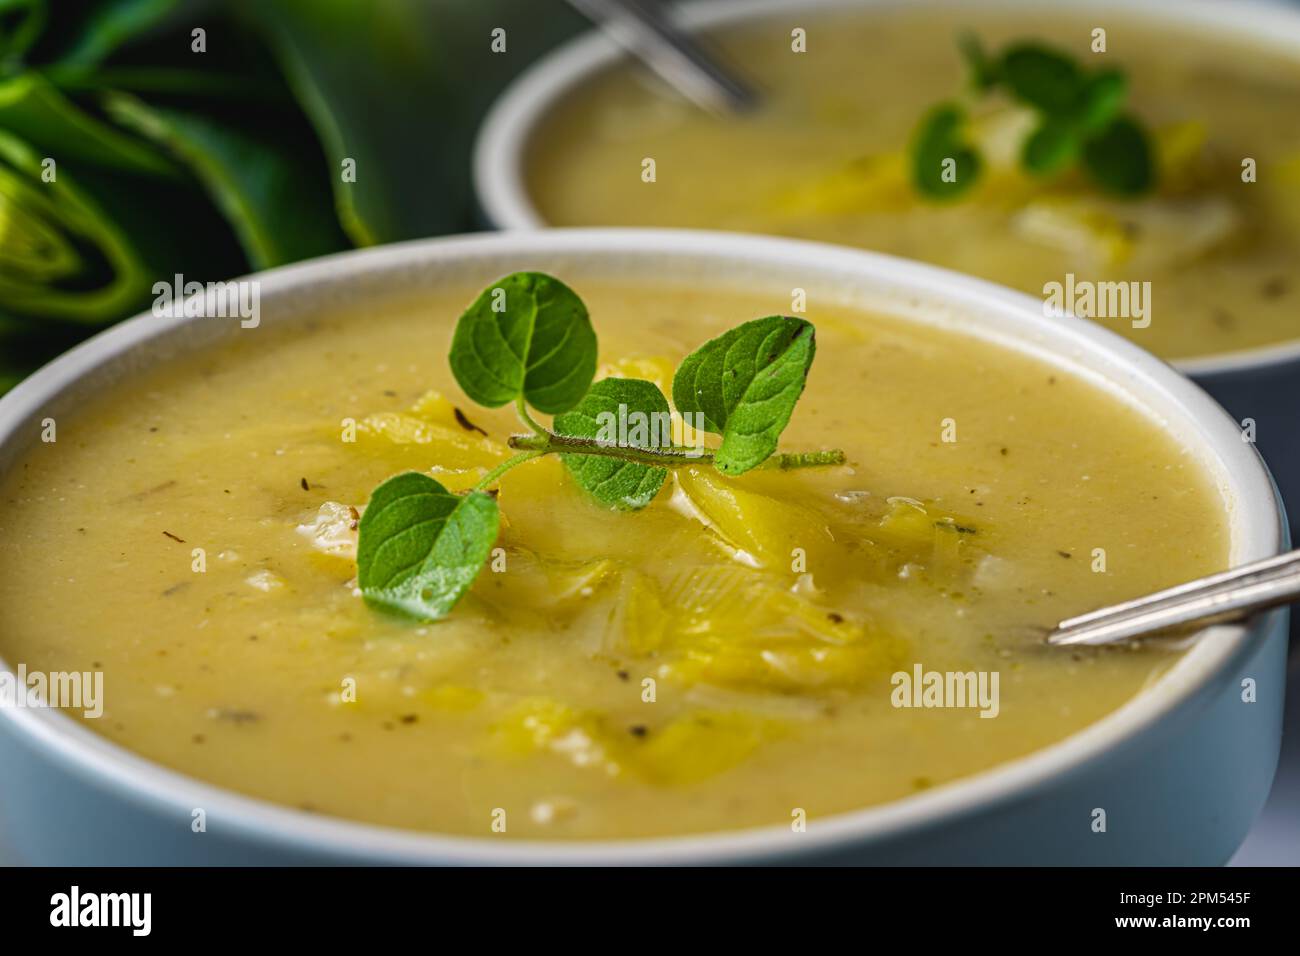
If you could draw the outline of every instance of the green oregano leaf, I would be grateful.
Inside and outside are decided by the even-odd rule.
[[[1093,75],[1086,82],[1075,119],[1080,128],[1086,131],[1094,131],[1104,129],[1118,115],[1128,91],[1127,80],[1123,74],[1115,70],[1104,70]]]
[[[1112,121],[1105,129],[1085,142],[1082,155],[1083,165],[1094,181],[1105,190],[1122,196],[1132,196],[1149,190],[1154,183],[1155,173],[1151,147],[1142,128],[1130,117],[1122,116]]]
[[[1070,124],[1047,118],[1027,138],[1022,147],[1021,162],[1025,169],[1034,175],[1047,176],[1056,173],[1074,161],[1080,148],[1080,140],[1074,126]]]
[[[1048,114],[1065,114],[1075,110],[1081,98],[1084,86],[1084,76],[1079,67],[1069,56],[1039,44],[1027,42],[1014,45],[1005,51],[1002,60],[1001,73],[1011,91],[1018,99]]]
[[[912,171],[913,181],[919,191],[926,196],[939,199],[955,198],[976,183],[981,166],[978,154],[963,141],[961,133],[965,118],[965,111],[953,104],[941,104],[930,111],[922,120],[915,134],[912,149]]]
[[[634,379],[609,378],[596,382],[578,405],[553,419],[553,429],[558,435],[588,438],[639,448],[664,448],[671,445],[671,413],[667,400],[657,386],[650,382]],[[621,510],[635,510],[645,507],[657,494],[667,477],[667,469],[609,457],[563,453],[561,459],[577,483],[600,502]]]
[[[672,392],[677,410],[684,415],[700,415],[705,429],[723,437],[713,461],[717,470],[735,476],[753,468],[771,456],[805,386],[807,373],[815,354],[814,326],[800,318],[772,316],[748,322],[706,343],[682,361],[674,377]]]
[[[977,91],[982,92],[992,88],[1000,81],[1000,64],[987,55],[977,35],[967,32],[960,35],[958,39],[959,49],[967,65],[972,87]]]
[[[597,345],[586,307],[575,293],[560,280],[539,272],[516,272],[499,280],[486,289],[459,319],[453,337],[449,361],[458,384],[473,401],[488,407],[498,407],[522,397],[540,412],[555,414],[574,407],[588,390],[595,374]]]
[[[427,620],[445,616],[475,580],[496,541],[499,525],[499,510],[494,497],[478,491],[456,496],[431,477],[414,471],[392,477],[376,487],[360,520],[357,551],[358,583],[365,601]]]

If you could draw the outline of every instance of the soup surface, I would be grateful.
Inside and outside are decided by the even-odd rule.
[[[488,836],[579,838],[680,833],[792,822],[907,796],[1057,742],[1127,701],[1176,659],[1169,650],[1048,650],[1035,629],[1081,610],[1223,568],[1228,554],[1225,505],[1198,464],[1142,414],[1066,371],[964,335],[847,308],[809,304],[820,344],[807,389],[781,442],[785,450],[843,447],[847,466],[723,479],[710,471],[678,471],[646,510],[607,512],[583,494],[553,457],[515,468],[500,482],[501,558],[444,621],[424,625],[369,608],[355,593],[353,512],[381,479],[405,470],[427,470],[452,489],[468,487],[504,456],[513,415],[472,407],[457,389],[445,362],[454,318],[478,290],[469,286],[293,325],[236,331],[230,343],[135,377],[59,423],[56,442],[36,445],[0,485],[0,654],[30,671],[103,671],[104,713],[90,728],[160,763],[255,796],[316,812],[410,828]],[[747,319],[789,308],[789,294],[570,281],[588,303],[601,341],[602,372],[666,381],[677,361],[702,341]],[[997,694],[977,706],[897,707],[898,677],[967,672]]]
[[[555,225],[644,225],[712,228],[794,236],[854,245],[937,263],[1046,297],[1049,282],[1063,287],[1056,302],[1103,323],[1163,357],[1188,357],[1248,349],[1300,337],[1300,124],[1285,120],[1300,113],[1300,60],[1180,26],[1167,17],[1155,28],[1121,16],[1080,18],[1041,10],[1008,14],[962,9],[845,13],[806,11],[716,29],[711,37],[724,56],[763,89],[762,107],[740,116],[718,117],[694,108],[639,69],[619,68],[579,87],[539,125],[527,158],[528,191],[544,220]],[[1142,120],[1152,140],[1159,188],[1134,200],[1104,197],[1073,171],[1045,180],[1020,171],[1019,150],[1033,116],[997,98],[974,108],[971,134],[987,167],[974,187],[955,202],[922,199],[911,184],[908,145],[925,111],[968,88],[956,37],[972,30],[993,53],[1014,41],[1036,40],[1067,50],[1087,69],[1119,68],[1128,76],[1128,109]],[[1127,303],[1114,292],[1084,286],[1104,282],[1129,282]],[[1106,28],[1106,53],[1092,53],[1092,30]],[[791,31],[806,30],[806,52],[793,52]],[[654,159],[654,182],[646,182],[645,160]],[[1243,182],[1245,160],[1253,162],[1252,182]]]

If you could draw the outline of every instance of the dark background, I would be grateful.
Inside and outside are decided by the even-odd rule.
[[[89,333],[148,307],[153,283],[182,272],[188,282],[219,280],[347,248],[471,230],[477,226],[470,181],[470,150],[478,121],[501,89],[535,57],[586,26],[563,0],[0,0],[0,392]],[[506,52],[489,49],[495,28],[506,30]],[[355,161],[355,182],[343,182],[343,163]],[[44,177],[46,159],[55,160],[53,182]]]

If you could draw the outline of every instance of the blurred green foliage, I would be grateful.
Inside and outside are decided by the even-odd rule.
[[[475,225],[468,158],[477,122],[499,90],[537,55],[583,26],[560,0],[0,0],[0,391],[92,331],[148,307],[153,284],[178,274],[203,283],[347,248],[471,229]],[[507,53],[491,53],[490,34],[497,26],[507,30]],[[345,162],[355,169],[354,182],[343,176]]]

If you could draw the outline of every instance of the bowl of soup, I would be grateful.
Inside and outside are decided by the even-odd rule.
[[[1289,501],[1300,506],[1300,455],[1290,439],[1300,408],[1300,128],[1277,122],[1300,106],[1300,11],[1270,4],[1170,3],[862,3],[761,1],[688,3],[681,19],[760,91],[759,105],[737,115],[717,115],[686,102],[602,35],[579,38],[532,67],[504,95],[482,127],[476,153],[476,183],[484,214],[496,227],[639,226],[727,229],[835,242],[922,260],[999,282],[1109,327],[1196,378],[1235,415],[1247,440],[1259,443]],[[1017,47],[1050,49],[1083,78],[1117,74],[1123,83],[1123,113],[1138,118],[1144,133],[1152,182],[1135,195],[1115,195],[1099,187],[1076,163],[1048,176],[1027,171],[1021,153],[1044,114],[996,86],[990,94],[971,90],[970,40],[990,59]],[[966,117],[955,148],[977,147],[982,166],[973,186],[948,201],[928,194],[914,183],[918,132],[937,104],[957,104]]]
[[[1286,610],[1186,637],[1113,648],[1049,648],[1043,633],[1060,618],[1279,552],[1286,532],[1270,475],[1229,416],[1189,380],[1099,325],[1065,315],[1047,322],[1034,298],[930,266],[822,244],[720,233],[648,230],[557,230],[451,238],[349,253],[249,277],[250,315],[214,316],[207,293],[109,330],[60,358],[0,400],[0,692],[0,840],[28,862],[279,863],[716,863],[720,862],[1223,863],[1237,847],[1266,797],[1279,751]],[[598,502],[555,455],[525,462],[492,483],[501,516],[492,556],[457,605],[436,621],[391,614],[358,592],[357,527],[379,482],[415,471],[459,493],[495,474],[521,425],[510,409],[476,406],[447,367],[457,317],[501,277],[524,269],[555,276],[582,298],[598,336],[595,379],[653,382],[667,395],[675,367],[700,344],[758,316],[799,316],[815,328],[816,356],[780,444],[783,455],[838,447],[844,460],[822,467],[727,474],[706,465],[677,467],[636,512]]]

